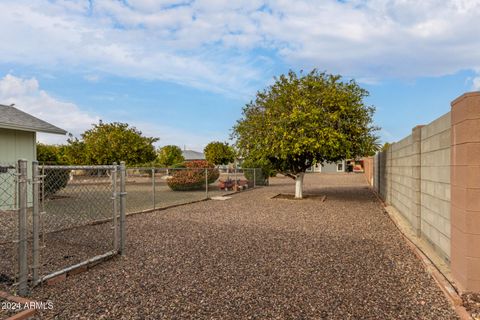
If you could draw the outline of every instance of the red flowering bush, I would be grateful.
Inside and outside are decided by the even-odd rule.
[[[184,163],[185,169],[179,169],[174,171],[171,177],[167,181],[168,186],[174,191],[181,191],[200,190],[205,188],[205,169],[207,169],[207,179],[208,183],[213,183],[218,179],[219,175],[219,171],[212,165],[206,161],[202,160],[197,160],[193,161],[188,161]]]

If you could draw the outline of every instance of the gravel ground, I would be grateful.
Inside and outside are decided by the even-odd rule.
[[[466,308],[470,313],[475,320],[480,320],[480,293],[466,293],[462,295],[462,297],[463,301]]]
[[[292,193],[293,181],[287,178],[274,178],[270,187],[237,194],[227,201],[208,201],[161,211],[128,217],[127,257],[110,260],[85,273],[74,276],[56,285],[37,288],[31,298],[40,301],[53,300],[54,310],[40,313],[42,319],[296,319],[457,319],[456,315],[434,281],[408,247],[365,183],[362,175],[328,175],[313,174],[305,176],[306,193],[327,195],[325,203],[315,200],[294,201],[270,198],[280,193]]]
[[[45,275],[83,261],[113,249],[113,233],[111,223],[94,226],[84,226],[90,223],[111,218],[113,214],[112,207],[112,189],[107,178],[93,178],[71,183],[46,202],[45,207],[46,214],[42,216],[42,230],[46,233],[44,242],[42,242],[40,274]],[[17,273],[17,245],[12,240],[18,238],[17,222],[18,218],[17,213],[13,211],[0,211],[0,290],[14,292],[12,286]],[[127,185],[127,214],[153,208],[152,185],[151,177],[132,177]],[[197,191],[175,192],[168,187],[165,180],[157,176],[156,181],[155,208],[161,208],[204,199],[206,195],[204,190]],[[233,191],[220,190],[216,181],[209,186],[209,197],[219,196]],[[30,210],[28,214],[27,229],[31,238],[32,218]],[[226,179],[228,175],[222,173],[221,178]],[[245,179],[240,173],[237,178]],[[30,248],[27,253],[32,254]]]
[[[16,308],[16,304],[14,303],[12,303],[2,298],[0,298],[0,319],[4,319],[13,316],[17,311],[14,309]]]

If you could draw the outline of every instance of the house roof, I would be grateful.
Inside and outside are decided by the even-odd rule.
[[[12,106],[0,105],[0,128],[10,129],[15,130],[35,132],[41,132],[57,134],[61,134],[63,135],[67,133],[66,131],[42,120],[35,117],[16,108]]]
[[[203,153],[191,150],[182,150],[182,154],[186,161],[187,160],[205,160],[205,156]]]

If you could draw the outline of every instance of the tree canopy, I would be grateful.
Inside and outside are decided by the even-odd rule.
[[[209,162],[216,165],[223,165],[234,162],[235,158],[235,152],[232,146],[227,143],[214,141],[208,144],[204,149],[205,158]]]
[[[159,164],[165,167],[170,167],[174,165],[177,165],[184,162],[185,160],[179,147],[174,145],[168,145],[159,149],[157,157],[157,160]]]
[[[377,147],[376,127],[371,124],[375,107],[366,105],[363,100],[369,94],[353,80],[343,82],[341,76],[320,72],[315,69],[307,74],[300,73],[299,75],[292,71],[275,79],[274,83],[263,91],[257,92],[256,98],[244,107],[242,117],[233,128],[233,135],[242,158],[269,161],[274,169],[293,178],[303,178],[303,173],[316,162],[324,163],[359,157],[369,154]]]
[[[41,143],[37,143],[36,148],[37,155],[37,159],[40,163],[49,164],[63,164],[68,163],[65,156],[65,152],[66,146],[62,145],[49,145]]]
[[[144,137],[141,132],[134,127],[130,127],[127,123],[112,122],[114,123],[104,123],[100,121],[98,124],[94,124],[92,128],[83,133],[80,140],[70,137],[66,155],[70,163],[75,164],[102,165],[123,161],[130,165],[142,164],[154,161],[156,158],[156,153],[153,144],[159,138]]]

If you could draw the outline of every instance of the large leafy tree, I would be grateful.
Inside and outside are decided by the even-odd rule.
[[[54,145],[49,145],[41,143],[37,143],[36,147],[37,159],[40,163],[54,164],[58,163],[61,156],[60,155],[60,146]]]
[[[67,156],[67,152],[68,146],[64,145],[50,145],[41,143],[37,143],[36,147],[37,155],[37,159],[40,163],[45,164],[50,164],[59,165],[70,164],[69,159]]]
[[[233,132],[237,147],[244,158],[270,162],[274,169],[296,180],[295,197],[302,198],[304,172],[315,162],[333,162],[345,159],[358,157],[369,154],[376,148],[377,138],[374,133],[378,129],[372,125],[374,107],[366,105],[363,100],[369,94],[354,81],[342,81],[341,76],[328,74],[314,70],[307,74],[300,73],[299,75],[292,71],[275,79],[274,83],[264,90],[257,93],[256,99],[245,106],[242,117],[234,127]]]
[[[76,155],[82,164],[99,165],[104,165],[116,162],[124,161],[130,165],[142,164],[154,161],[157,157],[153,143],[159,139],[150,137],[144,137],[141,132],[134,127],[130,127],[127,123],[121,123],[117,122],[109,123],[104,123],[100,121],[98,124],[94,124],[92,129],[86,131],[81,135],[81,139],[69,139],[69,144],[67,154],[68,158],[74,163],[79,161],[73,161]]]
[[[159,149],[157,159],[158,162],[161,166],[168,167],[179,164],[184,162],[185,160],[182,154],[182,150],[177,146],[173,145],[167,145]]]
[[[220,142],[214,141],[208,144],[204,149],[205,158],[209,162],[216,165],[228,164],[234,162],[235,158],[235,152],[232,146],[227,143]]]

